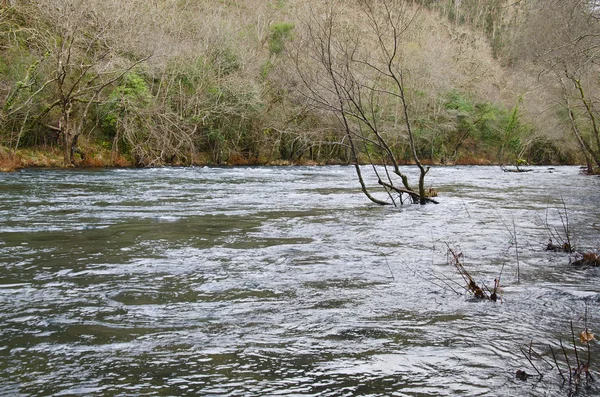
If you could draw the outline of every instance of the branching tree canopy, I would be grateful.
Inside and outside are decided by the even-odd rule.
[[[580,0],[401,0],[305,0],[277,3],[254,0],[219,1],[139,0],[0,0],[0,155],[15,167],[32,163],[29,149],[52,153],[51,163],[80,166],[119,165],[291,163],[354,163],[363,189],[372,201],[388,204],[429,201],[424,183],[428,164],[461,164],[581,162],[580,147],[592,164],[600,150],[594,137],[597,104],[596,53],[598,5]],[[522,52],[512,58],[507,55],[515,36]],[[377,164],[373,171],[357,164]]]
[[[417,154],[408,98],[407,75],[403,62],[403,52],[404,38],[419,10],[413,1],[386,0],[358,1],[359,12],[367,22],[365,30],[346,19],[343,9],[349,5],[336,1],[329,2],[322,13],[315,9],[311,10],[301,48],[297,48],[293,54],[297,73],[301,81],[300,91],[313,107],[336,115],[345,133],[344,143],[348,146],[363,193],[373,202],[382,205],[403,203],[406,196],[416,203],[436,202],[427,196],[424,181],[429,168],[422,164]],[[414,189],[408,177],[401,169],[393,143],[399,139],[408,141],[412,160],[419,171],[418,187]],[[372,165],[378,184],[385,192],[389,200],[383,200],[374,196],[362,175],[360,153],[366,153],[367,161]],[[375,164],[382,164],[384,169],[378,169]]]
[[[40,58],[33,63],[32,71],[44,70],[44,72],[27,78],[27,94],[19,96],[19,100],[9,100],[7,109],[9,117],[24,111],[30,114],[29,106],[40,102],[43,96],[44,105],[40,113],[31,115],[40,122],[46,122],[46,127],[58,133],[61,140],[65,165],[71,164],[78,139],[84,131],[84,123],[92,106],[100,102],[103,91],[121,78],[136,66],[148,59],[151,55],[133,56],[130,60],[119,56],[107,36],[115,19],[107,21],[97,11],[82,0],[45,0],[29,2],[27,6],[33,8],[38,19],[34,25],[34,32],[30,37],[28,45],[41,47],[37,52]],[[16,98],[17,91],[13,92]]]
[[[600,103],[600,88],[598,76],[600,72],[600,9],[597,1],[583,0],[534,0],[529,3],[522,21],[516,48],[519,58],[531,60],[540,70],[540,75],[553,76],[560,93],[559,103],[566,112],[570,129],[587,160],[589,169],[594,162],[600,168],[600,114],[598,110]]]

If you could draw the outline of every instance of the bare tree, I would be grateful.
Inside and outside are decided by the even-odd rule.
[[[300,91],[314,107],[335,114],[345,132],[345,143],[349,150],[362,191],[372,202],[383,205],[402,203],[407,195],[413,202],[423,204],[435,201],[427,196],[424,181],[429,168],[422,164],[417,154],[407,94],[406,71],[403,67],[402,45],[404,37],[419,10],[412,2],[399,0],[362,1],[358,2],[359,11],[366,22],[363,32],[363,25],[352,25],[344,16],[342,3],[335,1],[330,2],[322,17],[313,9],[306,28],[305,46],[293,53],[294,63],[302,83]],[[418,187],[416,191],[409,182],[409,178],[400,168],[399,153],[394,143],[400,140],[407,140],[411,159],[419,171]],[[386,193],[389,201],[375,198],[364,180],[360,165],[363,159],[372,165],[379,185]],[[378,169],[375,164],[383,164],[383,170]]]
[[[588,0],[553,0],[547,1],[536,0],[529,3],[525,17],[521,22],[520,34],[515,47],[518,58],[532,61],[539,70],[540,76],[548,76],[553,78],[558,91],[557,101],[566,112],[568,125],[590,168],[593,161],[600,168],[600,114],[598,110],[600,98],[598,94],[600,88],[597,76],[600,71],[600,18],[597,4]]]
[[[36,65],[42,63],[47,72],[45,80],[38,83],[37,88],[20,103],[13,106],[9,111],[8,116],[22,111],[44,95],[49,102],[45,104],[43,113],[35,115],[38,121],[48,120],[46,127],[58,133],[62,144],[64,165],[71,165],[78,140],[84,131],[84,126],[93,105],[100,103],[103,91],[141,63],[146,61],[151,55],[140,56],[130,61],[118,56],[107,36],[111,26],[104,18],[91,7],[86,7],[84,0],[48,1],[28,3],[22,7],[32,7],[39,19],[34,36],[40,46],[45,46]]]

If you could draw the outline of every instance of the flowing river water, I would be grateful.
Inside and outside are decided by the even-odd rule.
[[[352,167],[214,168],[165,168],[134,170],[28,170],[0,175],[0,396],[402,396],[568,396],[570,391],[554,368],[549,345],[558,348],[561,339],[574,362],[570,321],[576,336],[586,327],[600,333],[600,268],[577,268],[569,264],[569,254],[544,251],[551,227],[562,233],[566,207],[570,236],[580,250],[597,250],[600,245],[600,178],[581,175],[577,167],[535,167],[528,173],[505,173],[496,167],[440,167],[431,169],[427,183],[439,190],[439,205],[411,205],[398,209],[374,206],[360,193]],[[461,290],[462,279],[448,259],[448,247],[463,254],[463,264],[477,282],[490,286],[501,275],[501,299],[496,303],[474,299]],[[577,395],[600,395],[600,349],[594,340],[590,344],[592,373],[598,380],[588,388],[581,387]],[[532,345],[532,362],[545,377],[540,381],[525,356]],[[524,381],[515,378],[517,369],[536,376]],[[577,342],[582,362],[587,360],[587,347]]]

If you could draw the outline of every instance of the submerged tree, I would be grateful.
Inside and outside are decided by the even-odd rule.
[[[357,5],[365,23],[356,24],[347,18],[344,9],[350,5],[337,1],[330,1],[322,14],[312,8],[302,44],[292,55],[298,76],[301,80],[300,91],[313,107],[335,114],[345,133],[344,143],[348,147],[363,193],[373,202],[381,205],[402,204],[406,196],[416,204],[436,203],[427,194],[425,187],[425,177],[429,170],[421,161],[417,153],[414,131],[410,115],[406,70],[403,63],[403,46],[407,43],[405,38],[420,9],[412,1],[398,0],[360,0]],[[402,142],[408,143],[410,160],[419,169],[418,188],[413,188],[407,175],[401,170],[399,158],[402,154],[399,148]],[[387,194],[389,201],[376,198],[371,192],[363,176],[360,165],[363,159],[372,165],[378,184]],[[374,164],[381,164],[383,169],[377,168]]]

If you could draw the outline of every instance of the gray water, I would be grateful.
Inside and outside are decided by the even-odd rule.
[[[373,205],[359,192],[352,167],[246,168],[175,168],[132,170],[23,171],[0,175],[0,396],[400,396],[567,396],[569,391],[554,368],[549,346],[558,347],[561,338],[572,355],[571,320],[576,334],[586,327],[600,333],[600,268],[573,268],[568,254],[545,252],[549,226],[561,230],[566,206],[571,237],[581,251],[600,248],[600,178],[580,175],[577,167],[535,167],[528,173],[505,173],[495,167],[438,167],[430,171],[428,184],[440,190],[439,205],[386,208]],[[448,247],[464,255],[463,264],[477,282],[491,285],[501,275],[501,300],[495,303],[475,300],[461,288],[462,280],[448,259]],[[591,342],[591,366],[597,382],[576,395],[600,395],[600,353],[597,341]],[[516,370],[537,374],[521,352],[531,345],[536,353],[532,361],[545,378],[515,379]],[[578,343],[580,356],[588,349]]]

